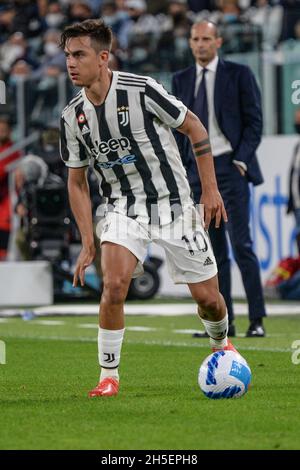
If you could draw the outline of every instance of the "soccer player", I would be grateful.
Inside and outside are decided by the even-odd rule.
[[[234,349],[227,338],[228,322],[226,306],[218,287],[216,263],[207,233],[210,222],[215,218],[215,226],[219,226],[222,218],[227,221],[225,208],[217,187],[212,156],[207,132],[197,117],[153,79],[149,77],[120,72],[112,72],[108,67],[109,54],[112,38],[111,30],[100,20],[87,20],[64,28],[61,39],[61,46],[65,52],[68,72],[73,84],[82,88],[63,111],[61,121],[61,156],[68,168],[68,190],[71,207],[80,231],[82,240],[82,249],[78,258],[74,275],[74,286],[83,285],[85,269],[92,263],[95,255],[92,215],[89,191],[86,176],[87,167],[92,166],[99,179],[99,190],[107,202],[107,210],[98,230],[101,246],[101,266],[103,274],[103,291],[100,306],[98,342],[98,353],[101,370],[99,384],[89,393],[89,397],[117,395],[119,387],[118,369],[124,332],[124,304],[131,278],[140,274],[150,241],[154,241],[164,248],[170,274],[175,283],[186,283],[198,307],[198,312],[208,334],[213,349]],[[204,207],[203,217],[193,204],[186,175],[171,128],[175,128],[188,136],[193,147],[203,190],[201,200]]]

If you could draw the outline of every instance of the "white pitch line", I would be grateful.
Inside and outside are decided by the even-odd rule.
[[[204,333],[204,330],[188,329],[176,329],[171,331],[174,333],[179,334],[191,334],[200,333]]]
[[[82,324],[78,324],[77,326],[78,328],[93,329],[98,329],[99,327],[99,325],[98,324],[90,323],[86,323]]]
[[[209,344],[199,344],[182,342],[164,341],[149,341],[147,340],[142,342],[140,341],[135,341],[127,340],[126,343],[133,344],[145,344],[151,346],[151,345],[166,346],[185,347],[202,348],[209,349]],[[278,352],[291,353],[292,351],[291,349],[283,348],[260,348],[248,346],[243,347],[238,346],[239,351],[257,351],[264,352],[262,351],[273,352]]]
[[[128,326],[127,328],[126,326],[126,331],[132,331],[147,332],[154,331],[158,330],[158,328],[154,328],[141,326]],[[80,328],[90,329],[94,329],[98,328],[98,326],[97,324],[87,323],[85,324],[78,324],[77,327]]]
[[[173,333],[178,334],[192,334],[199,333],[203,334],[205,332],[204,330],[188,329],[180,329],[176,330],[171,330]],[[283,333],[279,333],[269,334],[268,332],[267,336],[268,338],[273,337],[287,337],[288,335]],[[241,333],[238,333],[236,336],[240,338],[245,338],[245,334]],[[300,334],[300,333],[294,333],[294,335],[299,336]],[[290,334],[293,335],[293,333]]]
[[[170,316],[192,315],[196,315],[196,304],[192,303],[171,303],[149,304],[142,302],[138,304],[125,303],[125,311],[126,315],[147,315]],[[35,315],[41,316],[52,315],[98,315],[99,308],[99,304],[82,305],[71,304],[67,305],[56,305],[31,309]],[[266,306],[268,315],[283,315],[287,314],[292,315],[300,315],[300,307],[299,303],[293,302],[287,303],[273,304],[267,304]],[[234,302],[234,308],[236,315],[248,315],[248,307],[246,303]],[[11,316],[22,315],[25,311],[21,309],[0,309],[0,315],[7,317]]]
[[[4,338],[3,334],[2,337],[4,339],[8,338],[11,339],[21,339],[36,340],[40,340],[45,341],[43,340],[58,341],[64,341],[71,342],[75,341],[84,342],[97,342],[97,337],[77,337],[55,336],[51,336],[35,335],[37,336],[29,335],[16,335],[6,334]]]
[[[124,343],[131,344],[136,344],[154,346],[177,347],[197,348],[201,349],[205,349],[209,350],[209,344],[199,343],[176,342],[172,341],[155,341],[157,340],[149,341],[135,341],[125,339]],[[96,343],[98,338],[82,337],[75,337],[53,336],[46,336],[16,335],[6,335],[1,338],[17,339],[40,340],[59,341],[63,341],[72,342],[76,341],[81,342],[89,342]],[[240,351],[254,351],[261,352],[284,353],[292,353],[292,349],[284,348],[272,348],[266,347],[260,348],[253,346],[237,346]]]
[[[55,320],[37,320],[33,319],[33,324],[37,324],[47,326],[59,326],[67,324],[65,321]],[[166,330],[168,329],[160,328],[149,327],[139,326],[130,326],[126,327],[126,331],[149,332],[160,330]],[[189,334],[187,335],[198,333],[204,333],[204,330],[188,329],[177,329],[173,330],[168,330],[176,334]],[[89,329],[98,329],[98,323],[82,323],[75,326],[78,328]],[[273,337],[286,337],[287,335],[283,333],[276,333],[272,334],[268,333],[267,336],[268,338]],[[11,318],[0,318],[0,323],[7,323],[11,321]],[[244,338],[246,336],[242,333],[238,333],[236,336],[240,338]],[[292,333],[289,335],[295,336],[299,336],[299,333]],[[25,323],[30,325],[30,322]]]
[[[149,332],[156,331],[159,329],[157,328],[148,327],[140,326],[132,326],[130,327],[126,327],[126,331],[130,331],[145,332]]]

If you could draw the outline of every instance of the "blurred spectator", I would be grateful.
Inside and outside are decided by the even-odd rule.
[[[68,23],[72,23],[84,21],[84,20],[93,18],[93,13],[91,8],[88,2],[84,0],[72,0],[70,4],[68,16]]]
[[[47,74],[46,68],[53,66],[58,68],[62,72],[66,71],[66,64],[64,50],[63,52],[59,46],[60,42],[61,31],[50,29],[44,35],[42,47],[44,53],[40,61],[40,66],[34,74],[34,78],[38,78]]]
[[[94,16],[96,17],[100,15],[101,8],[103,4],[104,0],[88,0],[88,2],[92,10]]]
[[[127,12],[119,9],[118,8],[116,1],[112,0],[103,0],[102,4],[101,15],[105,23],[110,26],[114,34],[118,36],[121,29],[125,24],[125,23],[129,22],[130,18]]]
[[[296,240],[298,252],[300,256],[300,138],[295,147],[289,177],[289,197],[287,211],[289,213],[293,213],[295,219],[296,227]],[[295,113],[295,129],[296,133],[300,135],[300,108]]]
[[[294,28],[294,38],[290,38],[280,43],[278,49],[282,51],[286,54],[287,52],[291,52],[292,56],[294,57],[294,61],[299,60],[300,58],[300,20],[298,20]]]
[[[57,1],[51,1],[48,6],[45,18],[46,26],[49,28],[57,29],[62,28],[66,22],[66,17],[62,9],[61,2]]]
[[[218,3],[219,9],[220,11],[218,23],[220,24],[227,25],[237,24],[241,23],[241,10],[239,5],[238,0],[219,0]]]
[[[12,215],[9,191],[8,166],[11,163],[19,157],[19,153],[16,152],[4,158],[1,155],[1,153],[10,148],[13,144],[11,138],[11,127],[8,118],[0,117],[0,260],[4,260],[6,257],[11,227],[11,215]]]
[[[285,40],[290,38],[294,38],[294,29],[296,24],[300,17],[300,0],[281,0],[281,4],[283,7],[284,14],[283,17],[283,23],[281,40]]]
[[[220,32],[223,38],[222,54],[239,53],[257,51],[261,50],[262,36],[262,28],[255,24],[251,24],[248,19],[244,14],[238,0],[217,0],[219,11],[214,11],[205,19],[208,19],[219,25]]]
[[[31,121],[39,120],[41,122],[48,122],[52,120],[58,112],[57,108],[58,102],[58,78],[62,72],[66,72],[65,56],[63,51],[59,48],[60,32],[56,30],[49,30],[44,34],[43,50],[44,54],[40,60],[40,66],[37,70],[32,70],[27,61],[17,61],[12,68],[8,83],[10,87],[11,102],[16,106],[17,105],[16,98],[16,90],[20,76],[26,79],[24,83],[25,92],[26,115],[31,117],[26,122],[28,128],[31,124]],[[17,111],[15,106],[14,112]]]
[[[45,124],[59,117],[61,110],[57,108],[59,104],[58,99],[59,94],[58,87],[58,80],[62,71],[59,65],[50,64],[44,67],[42,74],[39,79],[34,85],[36,90],[36,101],[34,109],[31,112],[31,117],[33,121],[39,118],[41,122]]]
[[[263,36],[263,45],[264,49],[273,49],[277,44],[280,38],[282,30],[283,12],[283,8],[280,4],[272,6],[270,5],[268,0],[255,0],[255,6],[252,7],[245,13],[244,18],[248,20],[252,24],[260,26],[262,28]]]
[[[189,32],[192,22],[193,17],[188,14],[188,7],[187,0],[168,0],[167,19],[166,24],[162,26],[164,30],[171,30],[172,27],[177,28],[183,28],[189,37]]]
[[[85,0],[84,4],[85,3],[88,5],[92,12],[93,16],[98,17],[96,16],[100,16],[101,8],[105,0]],[[74,1],[72,0],[60,0],[60,2],[65,9]]]
[[[19,78],[30,78],[32,69],[31,66],[26,60],[22,59],[17,59],[12,65],[8,82],[9,85],[15,87]]]
[[[188,13],[186,0],[168,0],[168,14],[164,19],[160,26],[162,32],[158,42],[156,59],[157,58],[160,63],[163,63],[165,69],[172,71],[188,66],[191,60],[189,44],[189,37],[190,29],[193,23],[192,18]],[[158,69],[160,64],[158,63]]]
[[[196,13],[201,11],[204,10],[211,11],[215,9],[216,9],[216,2],[213,0],[188,0],[188,5],[190,10]]]
[[[15,14],[13,20],[12,28],[13,32],[22,32],[26,38],[29,38],[39,36],[43,30],[45,26],[42,19],[40,15],[40,10],[43,6],[42,2],[34,0],[14,0],[13,2]]]
[[[155,56],[157,41],[160,33],[158,20],[154,16],[147,13],[147,6],[145,0],[127,0],[125,4],[130,18],[130,20],[123,25],[119,33],[119,40],[121,47],[128,50],[127,67],[130,71],[141,72],[148,72],[153,70],[154,54]]]
[[[147,10],[150,14],[157,15],[162,13],[166,13],[168,8],[168,0],[151,0],[147,2]]]
[[[16,32],[10,36],[6,42],[0,47],[0,68],[7,74],[9,73],[12,66],[17,60],[22,59],[29,64],[34,68],[38,65],[38,63],[32,53],[24,34],[20,32]]]
[[[243,16],[239,0],[216,0],[214,9],[211,11],[206,9],[196,14],[195,22],[206,20],[210,21],[218,25],[223,38],[222,53],[229,53],[244,52],[246,48],[243,45],[244,37],[243,39],[244,30],[244,26],[247,21]],[[252,41],[253,37],[249,40]]]
[[[130,20],[123,26],[119,36],[120,46],[125,49],[132,46],[131,45],[134,41],[135,36],[141,36],[149,34],[150,35],[158,31],[158,24],[157,20],[154,16],[147,13],[147,5],[145,0],[125,0],[125,7],[128,13]]]
[[[19,102],[18,103],[19,90],[22,90],[24,98],[25,115],[24,118],[27,117],[24,123],[25,127],[19,137],[24,137],[23,132],[27,135],[26,129],[29,127],[31,114],[36,100],[36,95],[37,91],[36,88],[31,86],[30,77],[31,77],[32,69],[31,65],[26,61],[22,59],[18,59],[12,66],[10,74],[7,82],[8,86],[7,101],[10,107],[10,114],[13,120],[13,124],[17,124],[15,120],[21,118],[17,111]]]
[[[0,29],[1,33],[0,40],[0,44],[5,41],[12,32],[13,30],[13,22],[15,15],[15,11],[12,4],[6,3],[0,6]]]

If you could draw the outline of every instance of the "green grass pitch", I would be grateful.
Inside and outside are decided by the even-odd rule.
[[[97,348],[97,317],[49,317],[26,321],[16,318],[0,322],[0,339],[6,343],[7,365],[0,365],[0,449],[132,449],[300,449],[300,366],[292,363],[292,342],[300,338],[300,318],[296,316],[272,317],[266,320],[267,338],[248,339],[239,337],[233,342],[250,364],[253,376],[252,387],[244,397],[234,400],[209,400],[201,392],[197,383],[199,365],[210,352],[207,339],[193,339],[191,333],[180,333],[175,330],[202,328],[196,316],[169,317],[149,316],[128,316],[125,322],[129,329],[126,333],[121,362],[121,387],[118,397],[87,399],[87,392],[96,385],[98,377]],[[244,333],[247,326],[247,318],[237,317],[238,332]]]

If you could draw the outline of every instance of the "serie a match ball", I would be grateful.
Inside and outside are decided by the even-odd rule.
[[[212,399],[233,398],[238,398],[245,394],[248,390],[251,380],[251,371],[245,359],[240,354],[233,351],[226,351],[220,350],[209,355],[203,362],[199,370],[198,381],[200,388],[207,397]]]

